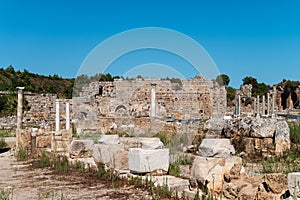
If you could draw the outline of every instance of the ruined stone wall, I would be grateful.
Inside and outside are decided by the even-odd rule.
[[[56,105],[55,103],[57,99],[57,95],[53,94],[36,94],[28,92],[24,92],[24,97],[28,103],[29,110],[23,112],[23,127],[33,127],[45,129],[50,131],[55,130],[55,125]],[[0,118],[0,129],[12,130],[16,129],[16,116],[9,116]],[[60,99],[60,127],[65,128],[65,114],[66,116],[65,109],[66,100],[70,102],[70,116],[72,116],[72,99],[67,100],[65,99]]]
[[[179,122],[190,119],[205,119],[213,117],[220,117],[224,116],[226,108],[226,92],[225,87],[221,87],[214,81],[208,80],[200,76],[191,79],[183,80],[181,84],[172,83],[168,80],[154,79],[115,80],[114,82],[94,82],[85,87],[78,97],[73,97],[74,105],[74,119],[76,128],[80,132],[106,132],[115,127],[125,126],[135,127],[136,131],[140,131],[144,133],[149,131],[153,133],[161,128],[166,121],[173,122]],[[155,117],[150,117],[151,97],[151,90],[152,84],[155,84]]]

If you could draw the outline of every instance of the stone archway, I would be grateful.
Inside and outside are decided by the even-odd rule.
[[[122,105],[120,105],[116,106],[116,108],[114,110],[115,113],[119,111],[118,110],[122,109],[127,111],[127,110],[126,106]]]

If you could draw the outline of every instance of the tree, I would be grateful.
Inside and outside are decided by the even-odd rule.
[[[218,85],[223,85],[227,87],[229,85],[230,81],[230,80],[229,76],[225,74],[220,74],[222,75],[218,75],[216,78],[216,81],[220,84]]]
[[[227,87],[226,89],[227,93],[227,100],[233,101],[235,97],[236,89],[231,87]]]
[[[250,77],[252,76],[248,76],[242,79],[243,83],[243,85],[247,85],[251,84],[252,86],[252,96],[257,96],[257,95],[261,96],[266,94],[271,88],[270,86],[265,84],[266,83],[258,83],[256,78]]]
[[[250,84],[254,87],[256,87],[258,83],[256,78],[250,77],[252,76],[248,76],[242,79],[243,83],[243,85],[249,85]]]
[[[13,66],[11,65],[9,65],[6,69],[6,71],[12,74],[15,74],[15,70]]]

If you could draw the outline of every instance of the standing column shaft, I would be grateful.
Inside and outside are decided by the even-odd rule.
[[[257,115],[260,115],[260,98],[257,94]]]
[[[57,98],[56,103],[56,121],[55,126],[56,124],[55,128],[56,126],[55,132],[58,133],[59,133],[60,129],[60,110],[59,105],[59,101]]]
[[[254,98],[254,109],[253,107],[254,111],[254,116],[256,114],[257,108],[256,109],[257,100],[258,99]]]
[[[23,93],[24,87],[17,87],[18,91],[18,99],[17,114],[17,129],[21,129],[22,127],[22,121],[23,115],[22,117],[23,111]]]
[[[270,113],[270,93],[267,93],[267,114],[269,117]]]
[[[70,104],[68,100],[66,103],[66,130],[69,130],[70,128]]]
[[[151,98],[150,113],[150,117],[155,117],[156,115],[156,107],[155,103],[156,97],[156,84],[151,84]]]
[[[265,114],[265,95],[263,95],[262,98],[262,116],[266,115]]]
[[[275,94],[273,91],[272,96],[272,115],[276,114],[275,113]]]
[[[18,97],[17,114],[17,122],[16,139],[16,149],[19,150],[19,143],[20,137],[22,126],[23,110],[23,93],[24,87],[17,87],[18,91]]]
[[[241,98],[239,94],[238,96],[238,116],[242,115],[241,114]]]

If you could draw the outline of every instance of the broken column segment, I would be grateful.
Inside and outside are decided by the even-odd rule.
[[[150,113],[150,117],[155,117],[156,115],[156,107],[155,103],[156,97],[156,85],[157,84],[153,83],[151,85],[151,98]]]

